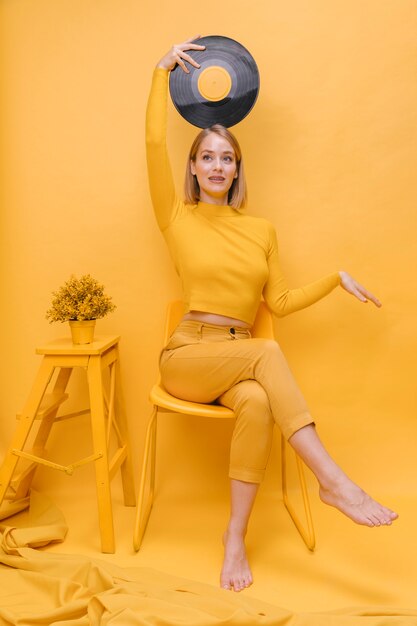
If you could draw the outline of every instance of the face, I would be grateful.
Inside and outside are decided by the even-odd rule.
[[[232,146],[227,140],[216,133],[212,132],[203,139],[198,149],[195,161],[190,161],[191,173],[196,176],[200,189],[200,200],[211,204],[228,205],[228,194],[229,190],[237,176],[237,166],[235,153]]]

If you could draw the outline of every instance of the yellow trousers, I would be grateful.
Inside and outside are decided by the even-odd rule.
[[[313,423],[309,410],[277,342],[269,339],[251,338],[249,330],[237,327],[232,328],[193,321],[183,321],[175,330],[160,356],[161,383],[169,393],[181,399],[204,403],[218,403],[234,410],[236,419],[231,445],[229,477],[239,480],[258,483],[262,481],[270,452],[274,423],[278,426],[287,439],[303,426]]]

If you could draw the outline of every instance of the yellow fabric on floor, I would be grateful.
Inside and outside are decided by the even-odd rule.
[[[32,626],[37,625],[54,626],[137,626],[180,626],[216,626],[220,625],[249,626],[260,624],[271,626],[355,626],[362,623],[367,626],[411,626],[417,624],[417,611],[390,607],[361,607],[326,613],[295,614],[285,609],[239,594],[234,594],[216,587],[180,578],[147,568],[121,568],[102,560],[76,555],[55,554],[35,550],[30,547],[63,540],[66,533],[66,524],[61,512],[43,495],[32,491],[29,510],[7,518],[7,524],[2,524],[2,547],[0,557],[0,625]]]
[[[0,520],[3,520],[15,515],[20,512],[28,508],[30,503],[30,497],[26,497],[20,499],[16,501],[10,501],[4,500],[0,507]],[[2,525],[0,525],[0,529],[4,530],[3,529]]]
[[[35,548],[47,545],[52,542],[62,542],[66,535],[68,528],[62,513],[52,502],[49,498],[32,490],[30,498],[25,498],[16,502],[6,502],[0,513],[0,519],[6,520],[0,524],[1,538],[0,546],[6,554],[18,554],[18,548],[25,547],[31,547]]]
[[[242,595],[238,596],[211,586],[171,576],[145,568],[119,568],[106,562],[77,555],[62,555],[41,553],[29,548],[21,548],[18,555],[1,555],[0,560],[3,565],[0,569],[0,623],[27,626],[34,624],[69,626],[98,625],[127,626],[144,625],[172,625],[207,626],[223,624],[241,626],[261,624],[273,626],[318,626],[327,625],[356,626],[361,623],[367,626],[409,626],[417,624],[417,611],[379,607],[360,607],[330,613],[304,614],[295,615],[286,610]]]

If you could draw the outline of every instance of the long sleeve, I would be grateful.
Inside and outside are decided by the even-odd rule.
[[[177,198],[166,143],[167,121],[167,97],[169,72],[161,68],[155,68],[148,103],[146,117],[146,139],[148,174],[151,197],[157,221],[161,231],[165,230],[183,205]]]
[[[269,277],[263,291],[264,298],[268,306],[275,315],[282,317],[299,310],[305,308],[318,301],[330,293],[334,288],[340,284],[340,277],[338,272],[333,273],[307,285],[296,289],[289,289],[280,268],[278,253],[278,246],[275,231],[271,224],[270,239],[270,247],[268,258]]]

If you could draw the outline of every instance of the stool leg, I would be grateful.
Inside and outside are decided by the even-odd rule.
[[[45,446],[56,417],[59,407],[57,407],[46,416],[42,419],[33,446],[33,453],[38,456],[42,456],[45,450]],[[55,383],[53,387],[53,393],[60,393],[64,394],[73,370],[70,368],[61,368],[59,372]]]
[[[119,351],[117,346],[116,348],[117,358],[115,362],[116,372],[116,407],[117,421],[124,446],[127,452],[126,457],[120,468],[121,474],[124,497],[124,502],[125,506],[135,506],[136,502],[133,467],[131,449],[124,402],[122,391],[120,366]]]
[[[101,362],[100,356],[91,356],[88,364],[87,373],[89,388],[92,434],[94,453],[101,456],[95,462],[96,482],[102,552],[107,553],[114,553],[115,547],[113,519],[110,484],[105,416],[103,398],[103,388]]]
[[[40,420],[39,428],[33,443],[32,454],[38,457],[43,457],[45,453],[45,447],[53,425],[54,425],[59,406],[57,406]],[[34,461],[22,474],[19,478],[17,485],[13,485],[15,492],[15,499],[17,500],[28,495],[33,479],[38,466]],[[52,391],[55,394],[64,394],[72,372],[72,368],[61,368],[58,375]]]
[[[20,457],[13,453],[13,450],[22,451],[24,447],[34,422],[38,410],[53,373],[54,367],[46,357],[44,357],[27,401],[21,414],[20,420],[5,458],[0,469],[0,504],[2,503]]]

